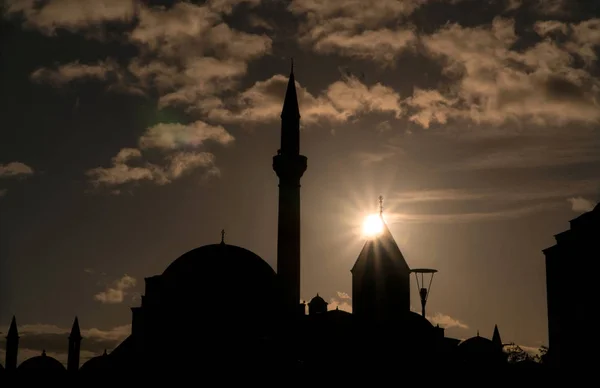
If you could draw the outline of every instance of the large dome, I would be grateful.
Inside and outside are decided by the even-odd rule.
[[[268,263],[249,250],[236,246],[221,243],[196,248],[182,255],[168,266],[161,276],[163,296],[167,298],[167,304],[179,310],[184,307],[192,313],[194,309],[189,310],[193,306],[201,307],[205,312],[224,316],[246,314],[254,316],[263,315],[277,307],[278,296],[277,277],[275,272]]]
[[[208,271],[226,273],[232,271],[243,273],[247,276],[263,278],[273,278],[276,274],[269,264],[254,253],[246,249],[237,246],[222,243],[203,246],[192,250],[184,254],[170,264],[162,274],[164,278],[175,278],[186,277],[192,274],[206,273]]]

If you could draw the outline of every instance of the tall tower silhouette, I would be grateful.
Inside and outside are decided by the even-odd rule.
[[[79,368],[80,356],[80,347],[82,338],[77,316],[75,317],[71,332],[68,339],[69,339],[68,355],[67,370],[70,372],[77,372]]]
[[[277,272],[281,288],[282,306],[286,315],[293,316],[305,312],[300,306],[300,180],[307,167],[307,158],[300,154],[300,115],[295,85],[293,61],[281,115],[281,147],[273,160],[273,168],[279,179],[278,239],[277,244]]]

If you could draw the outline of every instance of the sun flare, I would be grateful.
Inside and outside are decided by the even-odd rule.
[[[369,237],[373,237],[379,235],[383,230],[384,224],[383,226],[383,221],[379,215],[374,214],[366,217],[363,222],[363,226],[362,231],[364,236]]]

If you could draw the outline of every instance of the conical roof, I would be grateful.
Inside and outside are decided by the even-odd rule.
[[[351,271],[354,273],[375,266],[379,267],[391,264],[398,269],[403,271],[410,272],[410,269],[387,224],[380,214],[382,225],[382,231],[378,234],[368,239],[365,243]]]

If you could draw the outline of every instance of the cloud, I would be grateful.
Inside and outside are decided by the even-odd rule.
[[[124,297],[128,294],[129,290],[136,285],[136,279],[128,275],[124,275],[123,277],[115,281],[112,285],[107,287],[106,290],[98,293],[94,297],[94,299],[102,303],[107,304],[115,304],[124,302]]]
[[[171,123],[160,123],[146,129],[138,141],[141,150],[137,148],[124,148],[112,159],[112,167],[98,167],[88,170],[86,174],[94,186],[115,186],[144,181],[149,181],[161,185],[167,184],[197,169],[203,169],[205,178],[217,176],[221,173],[216,166],[214,153],[196,150],[207,141],[212,141],[223,145],[227,145],[234,141],[234,137],[221,126],[213,126],[199,120],[189,124]],[[148,162],[142,158],[142,152],[151,149],[158,149],[163,151],[159,164]],[[119,190],[113,194],[119,194]]]
[[[68,336],[70,332],[70,328],[65,328],[54,325],[42,324],[27,324],[18,326],[20,338],[18,360],[19,363],[31,357],[40,355],[42,350],[46,350],[48,356],[52,356],[66,365],[68,346]],[[131,334],[131,325],[123,325],[107,330],[95,328],[86,329],[82,327],[81,362],[82,364],[90,358],[101,354],[106,349],[110,351],[120,344],[125,338]],[[3,336],[0,340],[0,359],[4,359],[5,351],[5,339]],[[9,327],[5,326],[0,331],[6,333]]]
[[[569,3],[567,0],[537,0],[537,3],[534,5],[538,11],[542,13],[542,14],[551,15],[561,14],[567,12],[568,7]]]
[[[370,59],[386,64],[392,64],[397,55],[403,51],[412,47],[416,40],[416,34],[405,22],[408,15],[427,2],[427,0],[351,0],[342,2],[330,1],[294,0],[289,4],[289,9],[293,14],[304,17],[298,32],[298,40],[302,45],[311,47],[316,52],[326,54],[333,53],[346,56]]]
[[[363,114],[372,113],[385,113],[400,117],[402,111],[400,95],[391,88],[378,83],[369,86],[362,83],[358,78],[350,76],[331,84],[317,96],[312,95],[300,83],[296,82],[297,91],[300,109],[302,113],[302,123],[307,126],[324,120],[330,123],[337,123],[355,119]],[[206,112],[211,120],[224,123],[252,124],[278,120],[282,107],[282,102],[289,78],[282,75],[276,75],[266,80],[257,82],[246,90],[229,100],[219,102],[218,107],[210,106],[206,108]]]
[[[61,86],[76,80],[93,80],[106,81],[109,74],[119,71],[118,64],[114,61],[109,59],[104,61],[99,61],[94,64],[82,64],[77,61],[58,66],[56,69],[42,68],[37,69],[29,76],[34,82],[43,83],[49,83],[56,86]]]
[[[550,202],[546,203],[513,207],[502,210],[482,212],[447,213],[443,214],[435,213],[394,213],[390,212],[386,213],[386,220],[391,223],[462,223],[500,221],[520,218],[529,216],[536,213],[553,210],[561,207],[564,202]]]
[[[473,188],[471,189],[452,189],[420,190],[400,192],[388,199],[393,206],[408,203],[427,202],[484,201],[507,202],[535,201],[564,199],[571,196],[597,193],[600,187],[596,181],[590,180],[582,180],[580,181],[570,181],[569,183],[549,181],[541,182],[536,182],[528,186],[519,185],[521,186],[503,190],[499,189]]]
[[[598,104],[600,81],[584,68],[578,65],[571,46],[583,47],[582,42],[576,43],[575,35],[566,43],[548,39],[544,39],[524,48],[515,31],[515,21],[497,16],[489,26],[465,27],[455,23],[447,25],[432,34],[420,37],[426,54],[442,63],[444,67],[444,74],[451,82],[451,86],[443,90],[416,88],[413,96],[405,101],[414,111],[409,120],[428,128],[434,122],[445,124],[450,119],[469,120],[474,122],[498,125],[508,122],[552,126],[573,122],[584,123],[597,123],[600,119],[600,110]],[[587,44],[592,44],[591,35],[584,32]],[[587,28],[580,23],[579,28]]]
[[[232,89],[247,72],[248,63],[271,52],[272,39],[263,34],[253,34],[231,28],[222,18],[243,4],[252,7],[260,4],[259,0],[213,0],[200,5],[187,2],[178,2],[169,7],[151,6],[138,2],[116,0],[91,1],[65,0],[54,1],[37,9],[31,0],[12,1],[7,9],[8,14],[20,13],[26,16],[28,25],[34,26],[49,35],[53,35],[56,28],[66,28],[74,31],[93,26],[100,27],[103,23],[129,20],[134,13],[136,24],[126,25],[129,31],[118,38],[137,47],[138,55],[130,59],[128,64],[121,66],[112,58],[89,64],[83,64],[78,61],[60,65],[56,69],[40,68],[31,73],[32,80],[39,82],[48,82],[58,86],[80,79],[106,80],[111,91],[149,96],[158,93],[158,107],[176,106],[194,110],[198,104],[203,104]]]
[[[470,327],[459,320],[439,312],[430,316],[426,316],[429,321],[434,325],[438,325],[446,329],[452,328],[467,329]]]
[[[213,126],[201,121],[197,121],[187,125],[176,123],[160,123],[147,129],[139,140],[140,147],[143,149],[153,148],[174,149],[185,147],[195,147],[201,145],[207,140],[211,140],[224,145],[231,143],[235,139],[221,126]]]
[[[19,162],[11,162],[7,164],[0,164],[0,178],[20,176],[26,175],[25,176],[33,174],[34,170],[29,166],[23,163]]]
[[[338,295],[338,298],[330,298],[329,302],[327,307],[328,311],[335,310],[337,309],[351,313],[352,313],[352,305],[350,301],[352,299],[348,298],[340,298]]]
[[[337,297],[340,299],[344,300],[345,299],[351,299],[351,298],[347,293],[338,291],[337,293]]]
[[[55,0],[42,2],[35,0],[5,0],[4,5],[5,17],[19,15],[23,17],[25,27],[37,29],[45,35],[54,36],[58,30],[62,29],[72,32],[89,29],[95,27],[99,27],[108,22],[126,22],[131,21],[135,14],[135,0]]]
[[[586,199],[582,197],[571,197],[573,198],[568,198],[567,200],[571,205],[571,207],[573,211],[579,213],[583,213],[588,212],[593,210],[595,206],[595,203],[590,200]]]

